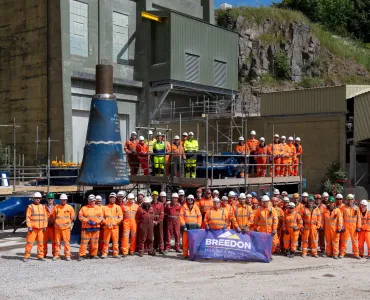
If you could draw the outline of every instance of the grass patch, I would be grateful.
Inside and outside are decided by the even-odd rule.
[[[272,44],[279,45],[284,39],[281,33],[279,32],[278,34],[268,33],[264,33],[259,36],[259,40],[261,41],[262,45],[268,45]]]
[[[325,80],[321,78],[317,77],[304,77],[298,84],[299,87],[306,88],[322,87],[325,86]]]
[[[281,85],[280,84],[280,83],[275,77],[270,74],[263,74],[259,77],[261,78],[260,81],[263,85],[272,87]]]

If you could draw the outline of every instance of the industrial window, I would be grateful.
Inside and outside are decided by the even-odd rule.
[[[113,61],[119,64],[128,64],[128,15],[116,12],[113,12]]]
[[[200,56],[187,53],[185,53],[185,63],[186,81],[197,83],[201,82],[200,81]]]
[[[226,62],[218,61],[219,60],[214,60],[214,74],[215,86],[226,88],[227,78],[226,74],[227,66]]]
[[[70,0],[70,53],[76,55],[88,57],[88,4],[78,1]]]

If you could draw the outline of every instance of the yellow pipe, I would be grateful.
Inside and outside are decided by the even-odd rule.
[[[145,18],[153,21],[160,22],[161,22],[161,17],[156,16],[146,12],[142,12],[141,14],[142,18]]]

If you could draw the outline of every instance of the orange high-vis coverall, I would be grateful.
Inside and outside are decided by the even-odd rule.
[[[362,224],[360,233],[359,234],[359,254],[362,258],[364,255],[364,246],[365,242],[366,242],[368,250],[368,257],[370,257],[370,213],[367,209],[364,213],[360,212],[361,214],[361,224]]]
[[[54,207],[53,212],[53,216],[55,231],[55,255],[58,259],[60,257],[61,247],[61,242],[64,241],[64,254],[66,258],[71,258],[70,242],[70,238],[72,223],[75,217],[75,212],[72,206],[67,204],[63,205],[59,204]]]
[[[288,172],[288,168],[287,166],[289,161],[288,152],[288,148],[286,143],[281,143],[281,161],[280,176],[285,176],[284,174]]]
[[[273,236],[272,247],[272,253],[274,253],[276,248],[279,244],[279,240],[277,232],[278,224],[278,215],[276,211],[273,207],[266,208],[262,207],[260,207],[255,211],[254,216],[254,227],[258,232],[262,232],[271,234],[274,230],[277,233]]]
[[[278,224],[277,233],[279,240],[279,242],[275,250],[276,253],[280,251],[284,247],[283,242],[283,236],[284,234],[281,229],[282,229],[282,225],[284,220],[284,216],[285,216],[283,209],[278,206],[273,208],[276,210],[278,217]]]
[[[54,205],[50,206],[45,205],[44,207],[47,215],[47,219],[48,223],[46,229],[44,233],[44,241],[43,243],[44,257],[46,257],[48,252],[48,241],[51,241],[52,245],[52,255],[55,256],[55,229],[54,227],[52,215],[53,209],[55,207]]]
[[[136,146],[138,143],[138,141],[131,138],[129,139],[131,140],[127,140],[124,147],[124,150],[127,156],[127,158],[130,168],[130,175],[137,175],[139,168],[139,160],[136,151]]]
[[[322,221],[324,229],[325,238],[326,244],[326,255],[330,257],[333,256],[338,257],[339,253],[339,243],[340,233],[336,231],[341,231],[343,226],[343,218],[341,213],[338,208],[334,208],[333,210],[325,209],[322,215]]]
[[[286,166],[284,170],[284,176],[292,176],[293,174],[293,162],[296,156],[296,149],[294,145],[292,144],[286,144],[286,148],[285,164]]]
[[[123,219],[123,215],[121,207],[115,204],[107,204],[103,209],[103,218],[102,224],[104,227],[104,243],[102,251],[102,255],[107,257],[108,253],[109,245],[110,240],[112,240],[112,256],[117,258],[119,250],[119,225]]]
[[[225,206],[222,202],[220,207],[224,209],[225,210],[225,214],[227,210],[227,215],[231,215],[229,214],[233,212],[232,207],[231,205],[227,203]],[[228,220],[227,229],[231,229],[231,219]]]
[[[138,210],[139,206],[135,203],[133,203],[127,202],[127,204],[122,206],[123,216],[123,237],[121,242],[122,252],[124,255],[128,255],[130,249],[130,253],[132,254],[134,253],[136,249],[137,237],[137,227],[136,214]],[[130,246],[129,245],[129,240],[131,237]]]
[[[43,243],[44,238],[43,235],[44,234],[43,229],[47,227],[47,215],[43,205],[39,204],[32,204],[28,206],[26,212],[26,225],[28,229],[32,227],[32,231],[28,231],[26,239],[26,245],[25,249],[24,258],[28,258],[30,257],[34,241],[37,240],[37,254],[38,258],[44,258]]]
[[[257,176],[260,177],[266,177],[267,167],[268,161],[268,155],[270,155],[271,154],[268,147],[266,145],[262,147],[259,145],[256,149],[256,155],[258,155],[256,159],[257,165]]]
[[[244,165],[242,164],[246,164],[246,159],[245,155],[249,155],[250,154],[250,150],[249,149],[248,144],[240,145],[240,143],[235,146],[235,151],[238,155],[242,155],[245,157],[237,157],[238,163]],[[237,167],[240,173],[240,177],[242,178],[244,177],[247,170],[245,169],[246,165],[244,166]]]
[[[246,231],[250,231],[250,226],[253,224],[254,220],[254,212],[251,207],[245,204],[241,205],[242,204],[238,204],[238,205],[233,207],[233,216],[235,217],[236,223],[237,226],[233,228],[236,229],[238,226],[241,230]]]
[[[172,160],[170,164],[171,172],[172,175],[175,176],[180,177],[180,172],[181,168],[180,163],[180,154],[183,160],[181,161],[184,162],[186,158],[186,157],[183,146],[180,143],[177,145],[173,143],[171,145]]]
[[[345,256],[348,240],[350,237],[352,242],[352,252],[355,257],[359,256],[358,235],[357,229],[361,229],[361,214],[360,210],[358,206],[354,205],[353,207],[347,206],[344,208],[342,216],[343,220],[344,231],[341,237],[340,244],[340,255]]]
[[[142,169],[145,176],[148,176],[149,174],[148,154],[149,152],[148,145],[144,143],[140,143],[139,141],[136,146],[136,150],[138,158],[139,161]]]
[[[293,167],[293,176],[298,176],[299,174],[299,166],[300,158],[303,153],[303,150],[301,145],[298,145],[294,144],[296,151],[296,156],[293,161],[294,166]]]
[[[320,250],[323,254],[325,251],[325,234],[323,230],[320,230],[318,234],[319,236],[319,244]],[[321,225],[323,228],[323,214],[326,209],[326,206],[324,204],[320,204],[320,206],[318,207],[320,211],[322,219],[321,220]]]
[[[282,145],[279,143],[275,143],[272,145],[271,143],[268,147],[268,150],[270,154],[273,154],[274,165],[273,170],[272,168],[270,172],[271,174],[269,175],[276,177],[280,177],[281,163],[282,157],[281,159],[282,151]]]
[[[249,166],[249,172],[251,175],[253,169],[254,170],[256,171],[256,166],[253,164],[256,164],[256,156],[255,158],[256,153],[256,149],[259,144],[259,141],[256,139],[248,139],[246,144],[247,144],[248,147],[250,152],[249,164],[251,164],[251,166]]]
[[[285,214],[282,229],[284,232],[284,248],[285,250],[289,250],[293,252],[296,251],[298,243],[299,234],[303,224],[302,218],[299,213],[295,212],[290,213],[288,210]]]
[[[231,223],[233,227],[234,225],[236,228],[237,224],[236,221],[231,212],[221,207],[217,209],[213,207],[212,208],[212,209],[207,212],[204,221],[206,227],[207,229],[207,225],[211,230],[216,230],[227,229],[228,224]]]
[[[318,243],[318,231],[321,227],[321,213],[319,208],[313,206],[312,210],[308,208],[305,208],[302,215],[303,221],[302,247],[302,255],[307,255],[308,248],[310,245],[312,256],[317,255]],[[309,245],[309,240],[311,241],[311,244]]]
[[[209,198],[202,198],[199,203],[199,208],[202,215],[202,221],[203,219],[202,228],[205,229],[204,220],[205,216],[208,211],[212,209],[213,205],[213,198],[211,197]]]
[[[95,205],[94,207],[87,205],[81,208],[79,212],[79,219],[82,224],[81,241],[79,251],[79,257],[85,257],[86,255],[87,246],[89,243],[89,252],[90,256],[97,256],[99,243],[100,225],[103,219],[103,214],[102,207]],[[90,221],[95,223],[94,225],[87,223]]]
[[[183,244],[183,256],[185,257],[189,256],[188,249],[189,246],[188,241],[188,235],[187,230],[199,229],[201,228],[202,218],[199,208],[195,205],[193,205],[192,209],[190,209],[188,204],[186,203],[181,207],[180,212],[179,218],[180,220],[180,224],[183,229],[183,236],[182,240]]]

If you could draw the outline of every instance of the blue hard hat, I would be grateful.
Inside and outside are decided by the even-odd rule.
[[[268,192],[267,192],[264,194],[270,197],[270,193]]]
[[[257,193],[255,192],[251,192],[252,197],[257,197]]]

